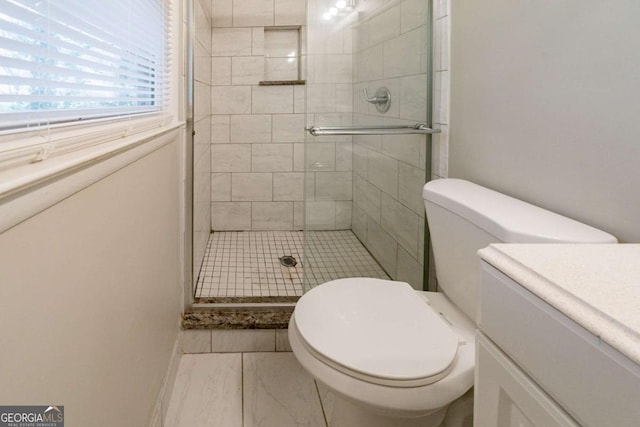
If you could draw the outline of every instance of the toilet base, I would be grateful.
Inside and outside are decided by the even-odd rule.
[[[440,408],[433,412],[419,417],[407,418],[392,417],[383,415],[365,406],[358,405],[335,394],[335,400],[332,417],[329,423],[329,427],[440,427],[447,411],[447,407]]]

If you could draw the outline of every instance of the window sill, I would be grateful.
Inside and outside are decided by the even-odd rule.
[[[154,151],[176,140],[180,135],[179,129],[184,128],[184,122],[175,122],[170,124],[105,143],[88,147],[39,162],[27,164],[0,171],[0,232],[4,231],[120,169]]]

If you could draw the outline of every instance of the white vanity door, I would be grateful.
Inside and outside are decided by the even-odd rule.
[[[491,427],[556,427],[579,426],[576,422],[490,341],[482,332],[478,331],[476,337],[476,366],[475,389],[474,426]]]

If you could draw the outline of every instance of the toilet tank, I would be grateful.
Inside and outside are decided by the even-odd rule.
[[[617,239],[610,234],[563,216],[464,180],[456,179],[437,179],[426,184],[423,189],[423,194],[433,250],[438,287],[468,316],[475,322],[478,303],[477,296],[479,273],[477,251],[492,243],[616,243]]]

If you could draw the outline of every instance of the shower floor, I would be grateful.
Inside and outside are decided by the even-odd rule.
[[[275,297],[298,297],[302,295],[304,286],[311,287],[327,281],[345,277],[371,277],[389,279],[384,271],[350,230],[341,231],[319,231],[307,232],[306,263],[303,257],[304,236],[302,231],[269,231],[215,232],[210,235],[204,259],[198,279],[195,296],[200,298]],[[293,268],[281,265],[280,258],[284,256],[293,256],[298,262]],[[306,284],[304,275],[306,267]]]

